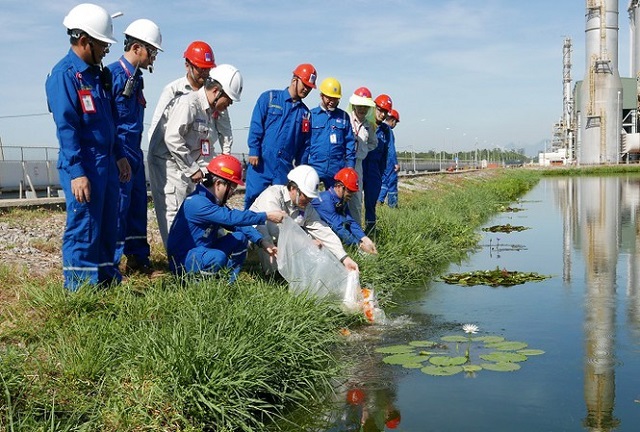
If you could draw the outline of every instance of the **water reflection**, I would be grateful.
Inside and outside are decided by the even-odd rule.
[[[639,312],[637,291],[640,262],[640,237],[637,225],[637,218],[640,201],[640,179],[612,177],[604,178],[587,178],[565,179],[556,183],[557,191],[556,198],[563,215],[563,280],[568,283],[571,279],[571,242],[575,241],[575,249],[582,252],[585,264],[585,341],[584,396],[587,411],[583,424],[590,431],[609,431],[619,426],[620,422],[614,415],[615,397],[616,268],[621,245],[629,256],[627,296],[628,294],[629,322],[637,330]]]

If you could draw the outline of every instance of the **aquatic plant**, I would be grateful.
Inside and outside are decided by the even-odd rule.
[[[441,341],[450,343],[450,345],[431,341],[413,341],[403,345],[397,345],[377,348],[376,352],[383,354],[394,353],[381,359],[385,364],[401,366],[408,369],[419,369],[425,374],[435,376],[449,376],[464,372],[468,376],[473,376],[481,370],[504,372],[512,372],[520,369],[520,363],[527,361],[530,357],[544,354],[543,350],[527,348],[527,342],[507,341],[502,336],[492,335],[473,337],[479,330],[478,326],[471,324],[465,324],[461,327],[466,335],[445,335],[440,338]],[[459,355],[461,342],[466,344],[464,355]],[[430,350],[426,352],[420,349],[427,345]]]
[[[451,273],[441,276],[441,279],[448,284],[455,284],[465,286],[486,285],[494,287],[503,286],[512,286],[533,281],[541,281],[551,277],[546,275],[541,275],[535,272],[528,272],[508,271],[497,266],[495,270],[475,271],[460,273]]]
[[[510,233],[514,231],[520,232],[531,228],[523,226],[517,226],[509,224],[504,224],[506,225],[494,225],[490,227],[488,227],[482,228],[482,231],[495,233],[496,232]]]

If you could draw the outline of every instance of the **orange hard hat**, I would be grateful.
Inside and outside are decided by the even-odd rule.
[[[210,69],[216,67],[214,55],[213,51],[210,45],[202,41],[194,41],[189,45],[184,53],[184,58],[197,67],[202,68],[208,68]]]
[[[399,114],[396,109],[391,109],[389,112],[389,116],[394,118],[397,122],[400,122]]]
[[[302,80],[305,85],[312,88],[316,88],[316,83],[317,73],[315,67],[311,64],[304,63],[306,64],[301,64],[297,66],[293,72],[293,74]]]
[[[225,154],[217,156],[211,160],[207,166],[207,170],[212,174],[216,176],[234,183],[241,186],[245,184],[242,180],[242,165],[240,161],[233,156]]]
[[[334,176],[334,180],[339,181],[351,192],[358,192],[359,188],[358,183],[358,174],[353,168],[345,167],[338,171]]]
[[[382,109],[387,111],[388,113],[392,108],[392,100],[389,95],[384,94],[380,94],[382,95],[377,96],[374,101],[377,106]]]

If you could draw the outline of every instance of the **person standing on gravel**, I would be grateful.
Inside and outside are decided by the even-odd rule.
[[[118,183],[130,181],[131,169],[120,141],[116,141],[115,106],[110,90],[112,83],[109,70],[102,67],[102,61],[108,52],[110,45],[114,43],[112,18],[104,8],[90,3],[84,3],[72,8],[63,21],[70,39],[70,50],[53,68],[47,77],[45,85],[48,107],[53,116],[60,146],[57,166],[65,198],[67,214],[66,225],[62,240],[62,262],[65,288],[74,292],[84,285],[107,285],[120,282],[122,277],[114,262],[117,234],[117,215],[119,191]]]
[[[143,69],[152,72],[153,63],[161,47],[162,39],[159,27],[153,22],[147,19],[138,19],[130,24],[125,31],[124,52],[120,59],[108,66],[113,78],[112,94],[115,101],[118,114],[116,119],[117,139],[123,147],[132,170],[131,181],[120,184],[120,196],[118,213],[118,236],[114,263],[119,264],[123,253],[126,257],[126,272],[138,272],[148,275],[154,275],[150,263],[150,248],[147,238],[147,185],[141,145],[143,129],[144,112],[146,107],[146,100],[143,93],[144,84],[142,74]]]

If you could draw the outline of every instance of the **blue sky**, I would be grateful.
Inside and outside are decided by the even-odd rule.
[[[584,1],[546,0],[531,2],[508,0],[487,0],[483,2],[431,0],[336,0],[313,1],[239,0],[219,1],[112,0],[96,2],[111,12],[122,11],[125,15],[113,21],[118,44],[114,45],[104,63],[116,61],[122,52],[123,29],[136,18],[150,18],[162,28],[164,52],[159,54],[153,74],[145,73],[145,95],[148,102],[146,119],[148,123],[163,85],[184,74],[183,51],[192,40],[205,40],[213,47],[217,63],[231,63],[240,69],[244,78],[243,100],[230,108],[235,141],[233,152],[246,152],[247,129],[255,101],[262,90],[287,87],[294,66],[307,61],[315,64],[320,80],[332,75],[342,83],[343,99],[340,106],[345,109],[353,89],[365,85],[375,94],[389,93],[402,120],[395,130],[398,149],[463,151],[473,149],[477,140],[479,149],[495,146],[542,149],[562,111],[562,47],[565,36],[573,38],[573,80],[581,80],[584,75]],[[44,85],[46,74],[68,50],[68,40],[61,20],[78,1],[1,0],[0,33],[0,57],[3,61],[0,83],[0,137],[4,146],[57,146],[53,121],[47,113]],[[629,77],[627,1],[620,2],[620,75]],[[310,108],[320,101],[316,90],[304,100]]]

